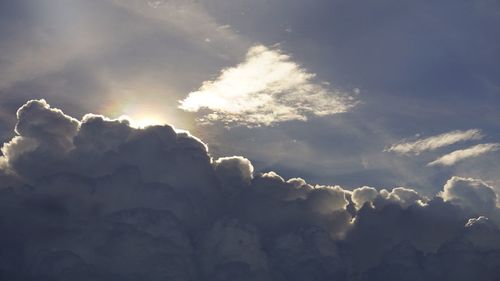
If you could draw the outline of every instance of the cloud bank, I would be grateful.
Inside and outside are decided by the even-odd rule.
[[[222,70],[219,77],[211,81],[205,81],[198,91],[192,92],[184,100],[180,101],[180,108],[187,111],[196,112],[204,110],[209,110],[201,119],[206,122],[220,121],[227,124],[252,126],[269,125],[279,122],[294,120],[307,120],[308,116],[322,116],[335,114],[347,111],[357,103],[352,95],[348,95],[329,89],[327,84],[314,82],[315,74],[309,72],[292,60],[290,56],[277,49],[270,49],[260,44],[249,49],[244,62],[236,66]]]
[[[167,125],[133,129],[128,120],[114,120],[91,114],[77,120],[50,106],[44,100],[32,100],[18,110],[16,136],[3,146],[0,168],[0,276],[2,280],[303,280],[496,280],[500,275],[500,237],[498,209],[494,203],[497,197],[490,186],[478,179],[454,177],[447,182],[440,196],[427,198],[410,188],[400,187],[390,190],[365,187],[349,190],[339,186],[312,185],[299,178],[284,179],[274,172],[256,173],[250,160],[240,156],[212,159],[205,144],[188,133],[178,131]]]
[[[478,140],[484,138],[480,130],[476,129],[470,129],[472,130],[462,131],[458,130],[445,133],[439,135],[413,141],[408,141],[404,140],[392,145],[386,150],[394,152],[400,154],[412,154],[417,155],[425,151],[429,151],[444,147],[460,142],[472,140]]]

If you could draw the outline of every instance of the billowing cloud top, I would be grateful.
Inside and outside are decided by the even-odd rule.
[[[212,159],[205,144],[188,133],[177,131],[168,125],[133,128],[127,120],[114,120],[91,114],[77,120],[50,106],[43,100],[31,100],[19,109],[15,137],[3,145],[0,163],[0,274],[2,280],[284,280],[497,280],[500,275],[500,241],[498,197],[491,185],[479,179],[452,177],[437,197],[427,198],[410,188],[400,187],[390,190],[365,187],[348,190],[340,186],[311,185],[298,177],[286,180],[274,172],[256,173],[250,160],[240,156]]]
[[[245,61],[234,67],[224,69],[218,78],[212,81],[205,81],[198,91],[190,93],[187,98],[181,101],[180,109],[194,112],[207,108],[209,112],[202,119],[207,122],[218,121],[230,124],[253,126],[268,125],[278,122],[293,120],[306,120],[308,116],[313,115],[322,116],[345,112],[356,104],[355,97],[329,89],[325,83],[314,83],[315,74],[309,72],[292,60],[290,56],[277,49],[271,49],[259,44],[249,49]]]

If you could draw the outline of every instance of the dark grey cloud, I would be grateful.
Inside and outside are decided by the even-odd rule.
[[[202,141],[186,132],[176,130],[169,126],[152,126],[141,129],[132,128],[127,120],[114,120],[98,115],[88,114],[78,121],[42,100],[31,100],[18,110],[15,137],[3,145],[3,156],[0,160],[0,278],[8,280],[408,280],[494,280],[499,278],[500,251],[498,211],[495,192],[479,179],[452,178],[444,187],[442,197],[426,198],[414,190],[404,187],[380,191],[367,187],[351,190],[335,185],[312,185],[299,178],[284,179],[274,172],[257,173],[248,159],[238,156],[213,159]]]
[[[484,143],[498,143],[499,112],[498,75],[500,9],[497,1],[423,1],[407,4],[396,1],[228,1],[224,0],[194,1],[98,1],[21,0],[0,2],[0,143],[4,143],[0,167],[0,279],[19,280],[496,280],[500,277],[499,204],[498,152],[443,167],[426,167],[445,153],[465,148],[456,144],[420,154],[418,158],[384,153],[383,148],[409,137],[421,138],[453,131],[482,130]],[[216,79],[220,70],[241,62],[250,45],[261,44],[268,47],[276,44],[298,64],[344,93],[360,88],[360,103],[352,111],[331,117],[311,118],[306,122],[285,122],[272,128],[238,128],[227,130],[217,124],[205,127],[192,124],[193,117],[176,109],[179,101],[205,81]],[[126,105],[139,106],[155,103],[154,110],[172,118],[174,125],[192,130],[210,144],[210,155],[204,143],[167,125],[141,129],[132,128],[127,120],[112,120],[99,115],[83,115],[92,112],[116,117],[126,112]],[[25,104],[25,100],[47,98],[53,106],[65,109],[65,114],[39,100]]]

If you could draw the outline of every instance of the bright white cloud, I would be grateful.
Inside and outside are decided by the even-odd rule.
[[[190,93],[188,97],[180,102],[180,108],[187,111],[196,112],[207,108],[209,112],[200,120],[208,122],[219,121],[230,124],[253,126],[268,125],[278,122],[293,120],[306,120],[308,116],[313,115],[322,116],[345,112],[356,104],[354,97],[329,89],[326,83],[314,83],[315,74],[307,71],[280,50],[272,49],[259,45],[249,49],[244,62],[234,67],[224,69],[218,78],[212,81],[205,81],[198,91]]]
[[[485,144],[480,144],[467,148],[468,149],[457,150],[443,156],[429,163],[428,162],[428,166],[442,165],[443,166],[450,166],[455,164],[458,162],[468,158],[477,157],[483,154],[490,152],[496,151],[500,149],[500,143],[487,143]]]
[[[403,187],[396,187],[390,192],[385,189],[380,190],[380,195],[387,200],[398,203],[400,205],[404,208],[406,208],[414,204],[425,205],[428,200],[426,197],[422,196],[412,189]]]
[[[453,144],[459,142],[471,140],[480,140],[483,136],[480,130],[476,129],[470,129],[472,130],[463,131],[457,130],[435,136],[429,137],[424,139],[420,139],[412,141],[403,140],[393,145],[385,151],[390,151],[395,152],[399,154],[413,154],[417,155],[424,151],[433,150]]]
[[[489,219],[487,217],[483,216],[480,216],[476,218],[470,218],[468,221],[465,225],[465,227],[473,227],[475,225],[480,224],[484,224],[488,223]]]
[[[443,191],[439,194],[445,202],[450,202],[463,208],[474,212],[481,215],[489,215],[497,211],[496,208],[497,195],[494,191],[494,188],[484,181],[480,179],[459,177],[454,176],[448,180],[444,186]]]
[[[351,199],[355,205],[356,209],[361,209],[366,202],[370,202],[371,203],[379,196],[379,192],[374,188],[373,187],[363,186],[364,187],[357,188],[353,190]]]

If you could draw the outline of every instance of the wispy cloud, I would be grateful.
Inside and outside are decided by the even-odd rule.
[[[500,143],[488,143],[486,144],[480,144],[467,148],[468,149],[457,150],[443,156],[429,163],[428,162],[428,166],[433,166],[437,165],[446,166],[450,166],[456,164],[456,163],[465,159],[479,156],[486,153],[495,151],[500,150]]]
[[[480,130],[476,129],[473,129],[465,131],[457,130],[435,136],[430,137],[423,139],[418,139],[414,141],[407,141],[406,139],[399,142],[385,150],[395,152],[399,154],[413,154],[417,155],[424,151],[433,150],[454,144],[454,143],[471,140],[478,140],[484,138]]]
[[[212,81],[205,81],[198,91],[190,93],[188,97],[180,102],[180,108],[187,111],[195,112],[205,109],[209,111],[201,120],[208,122],[219,121],[229,124],[253,126],[268,125],[278,122],[293,120],[306,120],[309,115],[324,116],[348,111],[356,102],[353,96],[329,89],[327,83],[318,83],[314,81],[315,74],[309,72],[292,60],[290,56],[277,49],[272,49],[259,45],[249,49],[244,62],[234,67],[224,69],[218,78]]]

